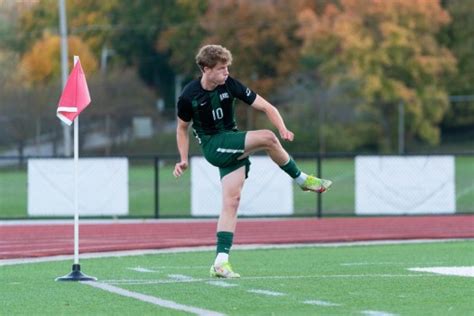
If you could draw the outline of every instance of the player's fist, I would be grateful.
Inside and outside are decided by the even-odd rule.
[[[280,137],[284,140],[289,141],[293,141],[294,137],[294,133],[286,129],[281,131],[280,132]]]
[[[186,161],[183,161],[176,163],[173,173],[173,174],[176,178],[182,175],[184,172],[188,167],[188,162]]]

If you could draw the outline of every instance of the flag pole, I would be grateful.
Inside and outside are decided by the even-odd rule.
[[[74,262],[72,266],[72,272],[65,276],[56,278],[55,281],[96,281],[98,278],[88,276],[81,272],[79,261],[79,193],[78,185],[79,181],[78,169],[79,155],[79,115],[74,120],[74,188]],[[74,58],[74,66],[78,63],[79,57],[75,55]]]
[[[78,180],[78,172],[79,150],[79,137],[78,133],[79,129],[79,116],[77,116],[74,121],[74,264],[79,266],[79,213]],[[74,58],[74,67],[77,63],[79,57],[75,55]]]

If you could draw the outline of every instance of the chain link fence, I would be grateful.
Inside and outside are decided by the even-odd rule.
[[[191,218],[191,172],[186,172],[180,179],[175,179],[172,173],[177,157],[171,156],[129,156],[129,213],[128,218]],[[293,188],[294,216],[355,216],[355,194],[356,190],[355,163],[355,154],[342,155],[305,155],[293,155],[299,167],[307,173],[315,174],[334,181],[333,188],[326,194],[313,194],[301,191],[295,184]],[[27,187],[28,183],[27,172],[27,161],[31,158],[54,158],[52,157],[33,157],[0,157],[0,219],[24,219],[29,218],[27,211]],[[455,167],[455,195],[456,213],[474,213],[474,155],[470,154],[454,155]],[[260,177],[259,170],[255,168],[251,172],[251,177]],[[221,196],[209,196],[210,199],[221,199]],[[278,209],[278,205],[272,205],[272,208]],[[407,175],[407,181],[410,181],[410,175]]]

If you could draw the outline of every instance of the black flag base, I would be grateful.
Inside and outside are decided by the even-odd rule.
[[[85,275],[80,270],[80,265],[78,264],[73,264],[72,267],[72,272],[65,276],[56,278],[55,281],[97,281],[97,278]]]

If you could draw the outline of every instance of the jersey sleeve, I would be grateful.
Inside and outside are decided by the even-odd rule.
[[[186,99],[181,96],[178,101],[177,106],[177,116],[181,119],[186,122],[190,122],[192,118],[192,104]]]
[[[254,102],[257,96],[257,94],[249,88],[247,87],[237,80],[232,78],[233,77],[228,77],[226,84],[228,87],[232,95],[237,98],[250,105]]]

